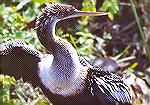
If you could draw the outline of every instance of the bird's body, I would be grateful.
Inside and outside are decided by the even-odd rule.
[[[44,93],[54,104],[59,105],[100,105],[98,104],[105,105],[116,105],[120,104],[124,105],[130,104],[130,100],[131,100],[128,88],[124,83],[121,77],[103,70],[96,68],[92,66],[86,61],[81,57],[79,57],[76,51],[72,45],[67,41],[62,39],[58,39],[55,34],[55,26],[58,21],[69,18],[74,17],[85,15],[90,15],[97,16],[101,14],[98,12],[93,13],[91,12],[84,12],[76,10],[73,6],[69,5],[65,5],[51,4],[46,7],[41,13],[38,17],[36,25],[38,38],[47,50],[48,50],[49,54],[45,55],[23,43],[19,41],[9,41],[1,46],[0,53],[0,58],[2,62],[0,64],[0,68],[3,74],[14,75],[18,80],[21,76],[26,81],[31,82],[35,87],[38,86],[42,89]],[[104,13],[100,15],[107,14]]]

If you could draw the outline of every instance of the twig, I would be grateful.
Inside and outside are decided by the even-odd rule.
[[[132,8],[136,21],[140,34],[141,37],[145,48],[146,50],[146,54],[149,60],[150,63],[150,51],[148,46],[147,41],[142,30],[142,29],[138,16],[135,6],[134,2],[132,1],[134,0],[130,0],[130,1]]]

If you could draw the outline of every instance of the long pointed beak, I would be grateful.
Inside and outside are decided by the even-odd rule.
[[[75,10],[75,14],[72,16],[75,17],[88,16],[101,16],[111,14],[107,12],[89,12],[85,11]]]

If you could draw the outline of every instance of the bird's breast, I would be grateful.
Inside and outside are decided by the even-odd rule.
[[[43,85],[52,92],[52,93],[61,95],[66,96],[68,96],[76,94],[83,92],[82,91],[85,87],[85,81],[87,73],[86,67],[85,69],[79,62],[78,67],[73,67],[68,69],[64,67],[63,66],[62,68],[63,64],[57,64],[55,67],[53,63],[54,57],[51,55],[49,55],[40,61],[38,65],[39,65],[39,76]],[[75,70],[76,69],[78,70]]]

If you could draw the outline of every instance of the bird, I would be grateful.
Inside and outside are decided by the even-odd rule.
[[[87,61],[81,56],[79,56],[75,48],[67,40],[60,38],[59,39],[55,33],[56,24],[60,21],[70,18],[85,16],[97,16],[108,15],[108,12],[93,12],[81,11],[77,9],[72,5],[60,4],[47,4],[46,6],[37,17],[36,24],[36,28],[37,36],[42,45],[45,47],[48,53],[44,54],[22,41],[18,40],[9,40],[4,43],[0,45],[0,58],[1,60],[0,65],[0,69],[2,74],[14,76],[17,80],[22,77],[24,81],[31,83],[35,87],[40,87],[48,99],[55,105],[131,105],[131,97],[129,88],[124,82],[122,77],[118,75],[109,72],[109,71],[99,68],[94,67]]]

